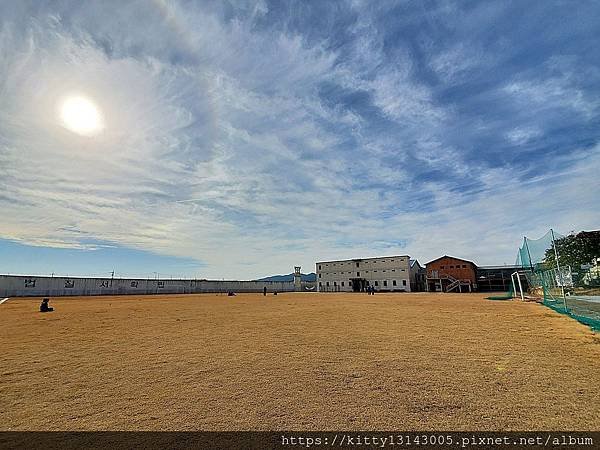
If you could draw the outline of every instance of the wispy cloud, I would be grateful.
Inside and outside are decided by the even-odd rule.
[[[315,260],[399,252],[425,259],[452,252],[484,263],[510,262],[523,233],[541,232],[550,225],[563,230],[597,227],[600,215],[589,187],[600,164],[594,126],[598,124],[599,78],[593,23],[581,19],[582,12],[558,3],[548,8],[532,8],[527,20],[536,27],[529,32],[516,4],[471,6],[445,2],[433,8],[410,3],[325,2],[318,4],[267,2],[92,2],[87,4],[32,1],[0,6],[0,237],[39,246],[94,248],[100,242],[202,261],[206,277],[249,277],[285,271],[295,263],[311,268]],[[88,96],[102,110],[106,127],[99,136],[81,137],[62,127],[56,111],[62,100],[73,93]],[[578,23],[578,46],[568,37],[573,23]],[[548,36],[539,34],[538,23],[553,24]],[[597,6],[589,6],[588,16],[599,12]]]

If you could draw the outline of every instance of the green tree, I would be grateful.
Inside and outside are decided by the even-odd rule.
[[[559,257],[559,263],[561,267],[569,266],[575,271],[580,269],[583,264],[591,264],[595,258],[600,258],[600,230],[587,232],[583,231],[577,234],[573,234],[560,238],[555,241],[557,250]],[[556,268],[556,260],[554,250],[552,247],[546,250],[544,260],[544,266],[548,268]]]

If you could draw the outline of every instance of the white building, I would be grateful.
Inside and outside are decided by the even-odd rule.
[[[318,262],[316,263],[317,287],[320,292],[357,292],[364,291],[367,286],[374,286],[376,291],[403,291],[410,292],[410,264],[408,255],[394,256]]]

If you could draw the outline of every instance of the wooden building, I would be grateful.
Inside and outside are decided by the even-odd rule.
[[[427,291],[434,292],[471,292],[477,290],[477,265],[471,261],[445,255],[426,263],[426,285]]]

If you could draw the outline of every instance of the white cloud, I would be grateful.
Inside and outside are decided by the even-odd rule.
[[[449,82],[465,81],[468,75],[479,68],[484,67],[490,64],[491,56],[487,54],[480,48],[471,44],[459,43],[449,48],[434,54],[431,59],[431,67],[442,80]]]
[[[517,127],[507,132],[506,137],[512,144],[517,145],[521,145],[526,143],[533,139],[542,135],[541,130],[533,127]]]
[[[526,108],[531,112],[538,112],[555,108],[568,109],[580,114],[587,119],[591,118],[593,114],[597,111],[598,102],[587,97],[584,92],[573,84],[569,76],[562,76],[560,77],[554,77],[543,80],[520,80],[509,83],[504,88],[504,92],[513,96],[515,100],[521,107]]]
[[[457,122],[457,111],[436,99],[435,90],[417,77],[413,57],[399,44],[390,62],[377,27],[365,13],[351,31],[355,36],[344,61],[323,42],[310,42],[295,33],[254,26],[270,13],[264,3],[240,6],[237,17],[224,19],[218,5],[184,9],[175,1],[123,5],[116,14],[96,3],[85,9],[19,15],[12,26],[6,18],[0,32],[0,129],[0,237],[35,245],[95,248],[97,240],[173,256],[190,257],[208,263],[202,276],[244,278],[285,271],[296,263],[311,270],[315,260],[375,255],[379,252],[409,253],[422,260],[435,257],[442,251],[488,263],[499,262],[493,255],[511,255],[518,244],[506,238],[531,232],[531,223],[570,228],[569,222],[588,226],[599,219],[586,185],[595,175],[590,168],[599,163],[596,149],[573,166],[574,174],[551,183],[537,179],[525,190],[510,168],[494,169],[469,159],[461,147],[445,140]],[[72,134],[57,123],[56,103],[73,91],[94,99],[103,112],[107,127],[99,137],[86,138]],[[579,92],[556,80],[537,86],[519,79],[503,91],[544,107],[543,96],[589,115],[594,105],[583,93],[566,101],[562,96]],[[356,108],[322,103],[318,90],[325,82],[355,93],[368,93],[370,102],[392,125],[378,131]],[[470,195],[451,190],[448,180],[415,181],[411,161],[478,185],[481,192]],[[504,136],[516,144],[533,138],[537,129],[529,125],[513,128]],[[432,63],[451,78],[471,66],[448,68],[455,53]],[[576,218],[554,214],[568,204]],[[121,21],[130,25],[123,31]]]

